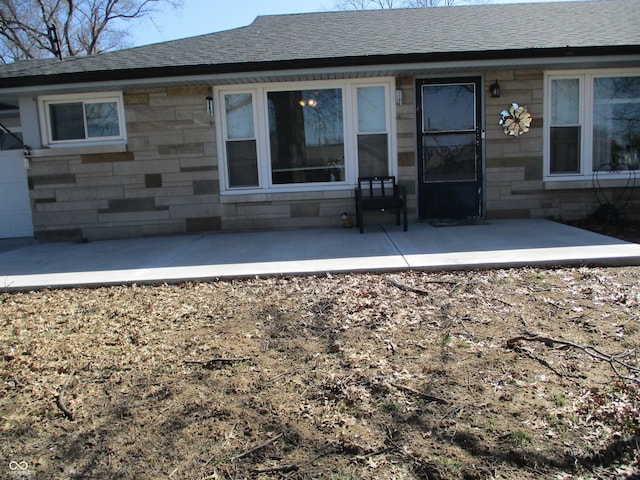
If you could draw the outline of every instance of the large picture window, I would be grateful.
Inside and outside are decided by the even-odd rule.
[[[344,134],[342,89],[327,89],[267,92],[268,106],[269,137],[272,180],[273,185],[285,184],[341,181],[344,164]]]
[[[640,169],[640,72],[613,73],[593,71],[579,74],[548,74],[547,79],[547,90],[546,117],[550,119],[546,132],[546,175],[548,179],[581,178],[592,175],[594,171],[602,170],[614,172]]]
[[[122,95],[91,95],[77,96],[63,95],[40,98],[41,121],[43,133],[46,143],[50,145],[82,143],[99,143],[120,142],[125,140],[124,117],[122,105]]]
[[[350,188],[355,184],[358,176],[387,175],[394,173],[390,93],[393,89],[393,79],[386,78],[376,81],[330,81],[303,83],[256,85],[249,87],[220,87],[217,92],[218,137],[222,193],[242,193],[267,191],[316,190]]]

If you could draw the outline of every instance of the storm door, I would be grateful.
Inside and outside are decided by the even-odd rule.
[[[481,216],[481,192],[482,180],[481,175],[480,78],[417,81],[418,159],[418,197],[419,215],[421,219],[438,218],[461,218]]]

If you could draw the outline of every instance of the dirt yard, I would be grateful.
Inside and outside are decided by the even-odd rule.
[[[135,286],[0,294],[0,346],[2,353],[0,408],[0,477],[11,479],[441,479],[631,479],[640,472],[640,267],[523,269],[445,273],[418,272],[274,278],[156,286]]]

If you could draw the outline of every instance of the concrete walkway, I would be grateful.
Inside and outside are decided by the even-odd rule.
[[[26,244],[15,241],[0,241],[0,291],[25,290],[45,288],[140,283],[157,283],[288,274],[332,273],[365,271],[442,270],[528,266],[593,265],[640,265],[640,244],[630,243],[546,220],[533,219],[529,220],[489,220],[472,225],[436,227],[426,223],[410,224],[408,233],[395,226],[370,226],[361,236],[356,229],[326,228],[240,233],[211,233],[195,235],[73,243]]]

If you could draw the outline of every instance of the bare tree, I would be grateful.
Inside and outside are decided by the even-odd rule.
[[[406,8],[439,7],[445,7],[459,5],[482,4],[490,3],[490,0],[341,0],[336,3],[336,8],[340,10],[356,10],[379,9]]]
[[[406,6],[412,8],[432,7],[447,6],[453,6],[456,2],[456,0],[409,0],[406,2]]]
[[[483,4],[490,3],[490,0],[408,0],[404,2],[406,7],[416,8],[429,7],[444,7],[462,5]]]
[[[339,10],[358,10],[381,9],[401,8],[404,0],[341,0],[337,2],[336,7]]]
[[[115,49],[125,46],[128,34],[126,28],[128,22],[149,15],[161,4],[176,7],[182,4],[182,0],[0,0],[0,62],[7,63],[28,59],[56,56],[72,56],[87,55]]]

